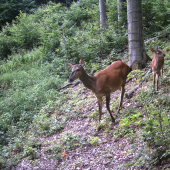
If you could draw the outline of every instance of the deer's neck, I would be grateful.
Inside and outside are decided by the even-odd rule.
[[[156,61],[156,65],[154,66],[158,67],[159,61],[159,56],[156,55],[154,56]]]
[[[84,69],[83,70],[82,75],[78,78],[81,80],[85,87],[86,87],[93,91],[95,90],[95,77],[91,76],[88,75]]]

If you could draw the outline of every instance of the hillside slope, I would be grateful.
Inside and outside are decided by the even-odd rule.
[[[49,113],[50,119],[56,118],[57,123],[66,120],[62,129],[55,133],[47,137],[38,136],[38,140],[41,144],[40,148],[35,151],[35,158],[32,160],[25,158],[13,169],[47,169],[51,170],[56,169],[89,169],[93,170],[102,169],[124,169],[128,168],[137,169],[152,169],[154,168],[159,169],[163,167],[169,167],[170,159],[161,160],[161,164],[157,164],[158,161],[154,154],[158,153],[156,149],[158,140],[155,135],[152,144],[148,133],[146,137],[149,126],[152,126],[147,122],[151,120],[152,116],[159,121],[158,117],[156,115],[160,113],[162,117],[162,128],[164,129],[169,126],[169,116],[167,122],[163,119],[164,115],[170,115],[170,69],[169,71],[170,56],[168,52],[165,59],[164,75],[161,79],[161,83],[159,92],[152,91],[152,76],[150,75],[143,84],[141,88],[134,94],[133,98],[129,99],[125,98],[123,104],[123,108],[120,113],[120,115],[115,115],[116,110],[120,99],[120,92],[118,91],[112,94],[111,99],[111,107],[116,118],[116,125],[111,125],[110,117],[105,107],[103,108],[103,112],[101,124],[101,129],[98,133],[96,130],[98,125],[98,106],[95,96],[81,84],[76,87],[65,90],[58,95],[60,102],[57,102],[57,108],[53,113]],[[140,72],[133,73],[135,76],[132,81],[126,85],[126,91],[133,89],[133,87],[137,85],[139,81],[149,68],[149,63],[148,67]],[[153,126],[159,134],[159,124],[153,121]],[[164,144],[166,143],[160,139],[159,144],[159,148]],[[35,127],[44,122],[37,120]],[[170,135],[169,132],[163,131],[164,135]],[[151,160],[156,162],[151,164]],[[153,133],[151,129],[149,133]],[[170,136],[166,136],[167,139]]]

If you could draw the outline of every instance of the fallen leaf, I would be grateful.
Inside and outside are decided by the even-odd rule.
[[[63,156],[63,158],[66,158],[67,157],[66,152],[67,151],[65,151],[61,153]]]

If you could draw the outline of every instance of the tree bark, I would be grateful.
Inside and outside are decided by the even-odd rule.
[[[118,20],[119,26],[122,22],[123,18],[123,12],[126,11],[126,8],[124,4],[126,1],[127,0],[117,0],[118,16]]]
[[[103,29],[108,28],[107,20],[106,9],[106,0],[99,0],[99,4],[100,16],[100,28]]]
[[[145,50],[143,34],[143,30],[142,11],[142,0],[127,0],[127,10],[128,28],[128,33],[129,51],[129,64],[132,69],[139,69],[144,68],[148,60],[148,57]]]

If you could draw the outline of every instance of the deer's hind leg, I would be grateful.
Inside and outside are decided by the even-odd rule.
[[[118,114],[120,110],[120,109],[122,106],[124,96],[125,90],[125,82],[121,87],[121,97],[119,107],[117,113]]]
[[[102,114],[102,97],[96,99],[98,99],[99,112],[99,122],[100,122]]]
[[[107,109],[109,112],[111,119],[114,124],[115,120],[110,110],[110,93],[106,95],[106,105]]]

